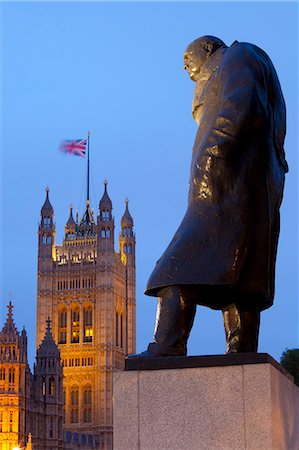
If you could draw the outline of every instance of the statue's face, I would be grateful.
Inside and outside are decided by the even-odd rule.
[[[197,50],[196,54],[192,49],[187,49],[185,53],[184,54],[184,69],[188,71],[190,79],[196,82],[198,81],[200,72],[201,69],[208,56],[207,52],[206,52],[203,47],[202,51]]]

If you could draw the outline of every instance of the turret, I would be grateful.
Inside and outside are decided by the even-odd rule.
[[[135,267],[135,247],[136,243],[133,228],[134,223],[128,207],[128,199],[125,200],[126,205],[125,212],[121,220],[121,232],[119,238],[119,249],[122,261],[125,266],[126,292],[126,341],[125,352],[126,354],[135,352],[136,333],[136,289],[135,282],[136,278]]]
[[[122,260],[125,264],[129,264],[135,268],[135,235],[133,229],[134,222],[132,217],[129,211],[128,204],[128,199],[125,200],[126,205],[125,212],[121,220],[121,231],[119,239],[119,249],[121,256]]]
[[[55,226],[53,221],[54,215],[54,211],[49,199],[49,188],[46,188],[46,198],[44,203],[41,209],[41,220],[39,226],[39,257],[44,258],[52,258],[52,249],[55,244],[55,239],[56,233]]]
[[[48,401],[50,399],[57,402],[62,402],[62,367],[60,363],[60,352],[53,338],[51,330],[51,321],[48,317],[45,337],[37,350],[36,359],[36,363],[34,367],[34,375],[37,382],[36,400],[44,400]]]
[[[99,203],[99,213],[97,217],[98,243],[98,248],[99,254],[106,252],[110,253],[114,252],[114,219],[112,215],[112,203],[107,191],[107,181],[105,178],[104,183],[104,192],[102,197]]]
[[[0,333],[1,352],[0,355],[0,363],[8,362],[11,363],[16,362],[20,363],[27,364],[27,338],[26,331],[23,329],[20,335],[14,323],[12,310],[13,308],[12,302],[10,301],[7,307],[8,309],[7,318],[5,323]]]
[[[63,392],[62,388],[63,374],[63,367],[60,361],[60,352],[53,338],[51,330],[51,321],[48,317],[45,336],[37,351],[36,358],[36,363],[34,366],[35,391],[34,400],[42,405],[42,413],[40,420],[43,427],[38,438],[40,445],[38,448],[49,448],[50,443],[52,448],[61,448],[62,433],[63,405]],[[33,448],[37,447],[33,439]]]
[[[73,217],[73,207],[74,206],[70,205],[70,213],[69,218],[66,224],[65,229],[65,240],[73,240],[75,239],[76,229],[76,223]]]

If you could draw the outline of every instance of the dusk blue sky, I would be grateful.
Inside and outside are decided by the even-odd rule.
[[[194,86],[183,68],[183,53],[187,45],[197,37],[207,34],[218,36],[229,46],[234,40],[251,42],[263,48],[270,56],[278,72],[287,105],[287,135],[285,148],[290,169],[286,182],[276,274],[276,294],[274,307],[262,313],[259,351],[269,353],[278,360],[284,348],[298,347],[298,233],[297,102],[298,8],[296,3],[278,2],[194,2],[186,3],[140,2],[42,3],[1,3],[2,36],[1,63],[2,72],[1,195],[1,266],[0,318],[3,325],[11,290],[16,324],[20,331],[25,324],[29,337],[29,355],[32,363],[35,352],[37,249],[37,229],[46,186],[50,186],[50,199],[54,208],[57,231],[57,242],[61,244],[71,202],[81,217],[84,208],[86,161],[82,158],[64,155],[58,151],[61,140],[84,137],[89,129],[91,133],[91,202],[96,213],[103,190],[104,177],[108,179],[108,191],[113,203],[117,239],[126,196],[134,219],[137,245],[137,351],[143,351],[152,337],[155,319],[156,300],[143,294],[147,278],[172,237],[186,210],[191,151],[197,127],[191,116],[191,104]],[[221,312],[199,307],[189,344],[189,354],[217,354],[226,351]]]

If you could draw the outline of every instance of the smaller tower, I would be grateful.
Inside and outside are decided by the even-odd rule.
[[[66,224],[65,229],[65,240],[74,240],[75,238],[76,230],[77,226],[75,221],[73,217],[73,207],[74,206],[70,205],[70,213],[69,218]]]
[[[63,449],[63,436],[62,432],[63,410],[63,396],[62,392],[63,368],[60,362],[60,353],[51,333],[51,322],[48,317],[46,332],[45,336],[37,351],[36,362],[34,369],[34,392],[33,396],[36,406],[36,411],[31,421],[32,439],[33,448],[37,450],[56,449],[58,450]],[[39,429],[36,428],[39,423]]]
[[[98,247],[99,257],[105,253],[114,253],[114,219],[112,215],[112,203],[107,191],[107,181],[105,178],[104,183],[104,192],[102,197],[99,203],[99,214],[97,218]]]
[[[41,210],[41,220],[38,229],[38,286],[37,319],[36,342],[36,347],[38,348],[44,334],[44,324],[48,316],[52,316],[52,307],[50,298],[50,294],[52,287],[53,262],[56,258],[55,251],[55,244],[56,230],[54,222],[54,210],[49,199],[49,188],[46,188],[46,198]]]
[[[27,390],[30,376],[30,372],[27,360],[27,337],[25,329],[19,334],[13,320],[12,305],[10,300],[8,307],[7,320],[0,334],[0,431],[0,448],[4,450],[16,447],[23,447],[26,442],[26,407],[29,397],[29,393]]]
[[[125,212],[121,220],[121,233],[119,239],[119,245],[121,257],[123,262],[127,265],[135,268],[135,235],[133,229],[134,222],[131,215],[129,211],[128,204],[129,202],[127,198],[125,202],[126,205]]]
[[[49,189],[47,186],[46,191],[46,198],[44,203],[41,209],[41,221],[39,225],[39,241],[38,245],[39,253],[39,258],[47,258],[52,259],[52,249],[55,244],[55,239],[56,233],[55,226],[53,221],[54,217],[54,210],[50,202],[49,197]]]
[[[136,244],[135,235],[133,228],[134,223],[128,207],[128,199],[125,200],[126,205],[125,212],[121,220],[121,232],[119,238],[119,249],[122,261],[126,268],[126,343],[126,354],[135,353],[136,341],[136,288],[135,249]]]

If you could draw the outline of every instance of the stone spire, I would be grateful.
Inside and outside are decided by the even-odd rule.
[[[67,227],[72,227],[76,225],[75,221],[73,217],[73,206],[71,203],[70,208],[70,215],[68,220],[66,224]]]
[[[45,336],[37,351],[37,358],[48,357],[55,357],[59,358],[60,357],[60,353],[58,347],[55,342],[51,331],[51,321],[49,317],[48,318],[47,322],[46,320],[47,325],[46,332]]]
[[[11,300],[10,300],[8,305],[7,306],[8,311],[7,316],[6,322],[5,323],[0,334],[0,338],[1,342],[6,343],[16,343],[18,342],[19,334],[17,329],[14,323],[12,310],[13,306]]]
[[[129,211],[128,205],[129,201],[127,197],[125,201],[126,207],[125,212],[121,220],[121,227],[133,227],[133,219]]]
[[[43,217],[44,214],[45,216],[47,212],[50,216],[54,214],[54,210],[49,199],[49,191],[50,191],[49,187],[46,187],[46,198],[44,203],[41,209],[41,213]]]
[[[107,191],[107,185],[108,183],[105,177],[104,184],[104,192],[102,197],[99,203],[99,207],[100,211],[107,210],[112,210],[112,203]]]

